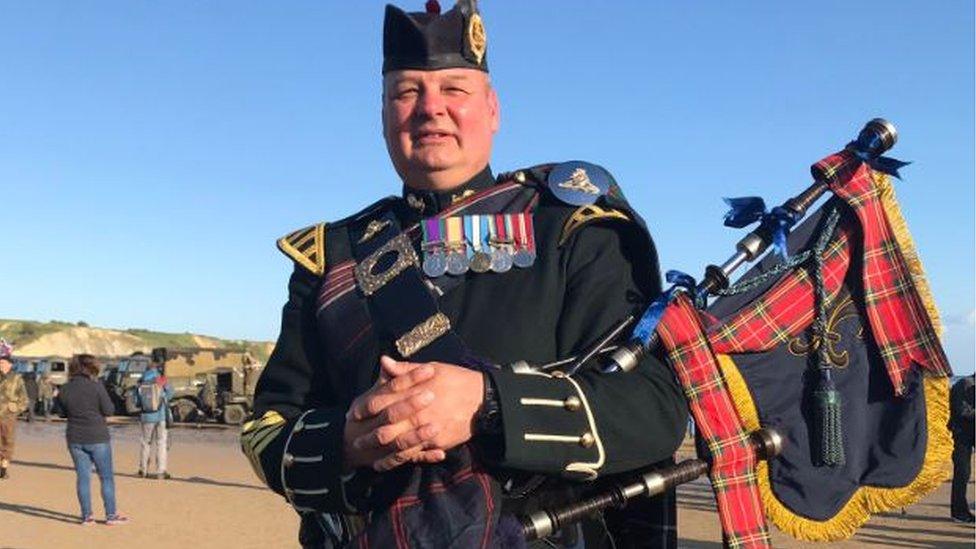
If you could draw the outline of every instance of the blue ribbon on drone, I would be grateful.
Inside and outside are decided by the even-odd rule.
[[[666,280],[673,285],[656,298],[646,310],[636,325],[632,333],[631,340],[638,340],[646,347],[650,339],[661,319],[667,306],[680,291],[693,296],[696,307],[703,308],[706,302],[707,294],[705,289],[697,290],[697,282],[691,275],[677,270],[669,270],[666,274]]]
[[[776,252],[783,257],[784,261],[788,260],[787,238],[791,229],[799,221],[796,213],[784,207],[778,206],[768,211],[764,201],[761,197],[739,197],[722,199],[730,206],[730,210],[725,214],[724,223],[727,227],[742,228],[758,221],[763,225],[770,229],[773,239],[773,245]]]

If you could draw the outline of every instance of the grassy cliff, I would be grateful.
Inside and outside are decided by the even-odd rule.
[[[124,356],[136,351],[148,352],[155,347],[191,347],[218,348],[232,350],[247,350],[262,363],[266,362],[273,346],[271,342],[223,339],[204,335],[185,333],[168,333],[135,328],[122,330],[92,327],[83,322],[72,323],[61,321],[42,322],[10,319],[0,319],[0,337],[12,344],[16,355],[31,356],[70,356],[77,353],[89,353],[102,356]]]

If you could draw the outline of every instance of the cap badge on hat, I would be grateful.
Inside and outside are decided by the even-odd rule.
[[[468,48],[474,56],[477,64],[481,64],[487,48],[487,40],[485,30],[481,16],[477,13],[472,13],[469,18],[467,28],[466,37]]]

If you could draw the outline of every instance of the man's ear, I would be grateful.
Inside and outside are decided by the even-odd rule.
[[[385,90],[381,95],[381,112],[380,110],[381,118],[381,134],[385,143],[386,139],[386,111],[387,107],[386,102],[386,95]]]
[[[488,92],[488,98],[490,122],[490,126],[492,133],[496,133],[500,126],[500,103],[494,87],[489,87]]]

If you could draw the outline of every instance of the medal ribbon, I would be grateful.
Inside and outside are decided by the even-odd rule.
[[[446,222],[447,244],[449,251],[460,251],[459,246],[464,244],[463,239],[463,229],[461,217],[449,217],[444,220]]]
[[[473,257],[474,253],[473,236],[474,230],[473,215],[462,216],[464,234],[461,239],[465,242],[465,252],[469,259]],[[471,246],[466,245],[470,242]]]

